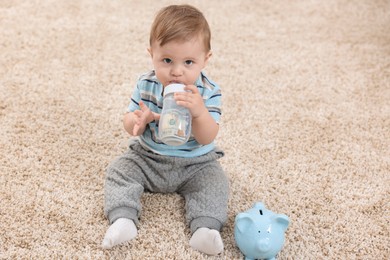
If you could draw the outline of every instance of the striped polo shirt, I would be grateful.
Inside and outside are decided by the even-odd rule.
[[[145,131],[139,138],[141,145],[146,149],[162,155],[181,157],[193,157],[200,156],[209,152],[214,149],[215,145],[214,142],[207,145],[202,145],[197,142],[192,135],[185,144],[178,146],[170,146],[163,143],[158,137],[158,122],[153,121],[147,125]],[[129,113],[139,109],[139,101],[142,100],[147,107],[153,112],[161,114],[163,103],[163,86],[157,79],[154,71],[150,71],[139,78],[137,85],[132,94],[131,100],[127,110]],[[194,85],[198,87],[198,89],[210,114],[215,121],[219,123],[221,112],[221,91],[219,86],[208,78],[202,71]]]

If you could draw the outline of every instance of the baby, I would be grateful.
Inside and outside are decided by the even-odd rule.
[[[214,141],[219,130],[219,122],[221,114],[221,94],[220,87],[206,76],[203,70],[212,55],[210,41],[211,36],[209,26],[203,14],[197,9],[189,5],[171,5],[159,11],[152,25],[149,50],[154,69],[139,78],[123,121],[125,130],[130,134],[139,138],[132,139],[126,152],[110,164],[107,170],[105,185],[105,214],[111,225],[107,231],[102,243],[103,248],[108,249],[137,237],[137,228],[141,211],[140,198],[144,191],[163,193],[177,192],[185,198],[186,219],[192,234],[189,244],[193,248],[209,255],[216,255],[221,253],[224,247],[220,232],[227,219],[227,210],[229,187],[228,179],[217,160],[225,154],[215,146]],[[185,144],[178,146],[170,146],[163,143],[158,137],[160,114],[162,110],[164,88],[171,83],[184,83],[186,92],[175,93],[175,99],[178,105],[188,108],[192,116],[192,129],[191,136]]]

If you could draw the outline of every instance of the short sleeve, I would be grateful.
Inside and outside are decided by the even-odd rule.
[[[134,112],[134,111],[139,109],[139,103],[141,99],[140,90],[138,85],[138,83],[136,87],[135,87],[131,97],[130,103],[127,109],[127,112]]]

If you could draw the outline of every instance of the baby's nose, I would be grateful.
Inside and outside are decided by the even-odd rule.
[[[171,75],[175,76],[178,77],[176,76],[181,76],[182,74],[182,69],[180,65],[174,65],[171,70]]]

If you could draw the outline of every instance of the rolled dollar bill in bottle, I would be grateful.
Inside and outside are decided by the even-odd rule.
[[[171,84],[166,86],[164,90],[163,106],[159,122],[159,139],[163,142],[168,145],[174,146],[178,146],[183,144],[187,142],[190,136],[191,132],[191,124],[192,118],[189,110],[186,108],[177,104],[174,98],[174,92],[185,92],[183,84]]]

